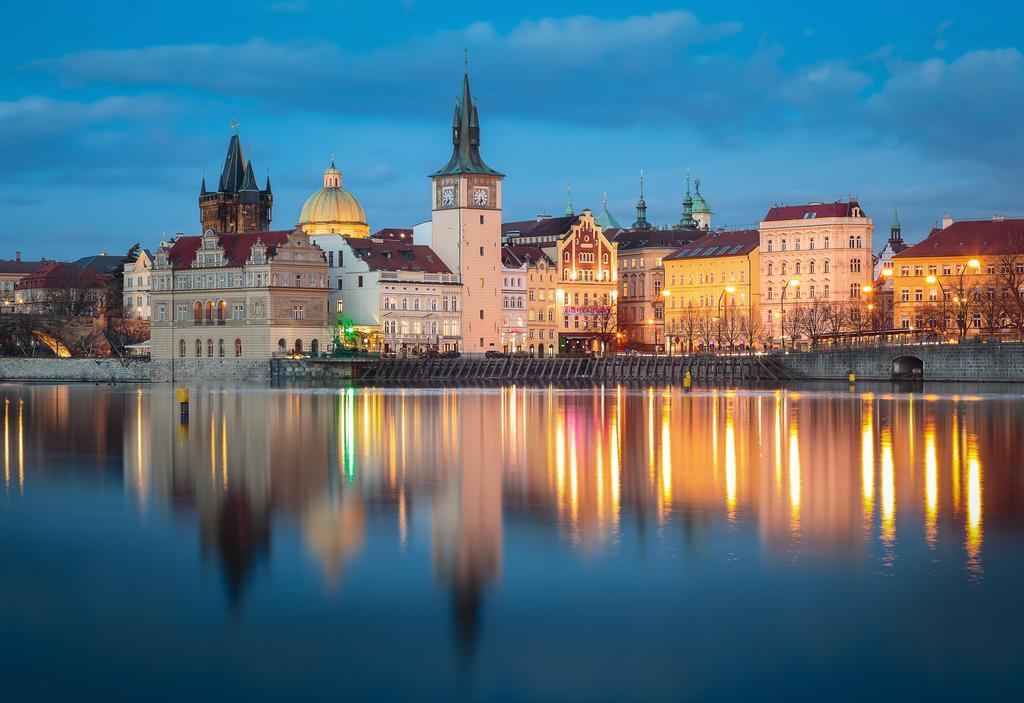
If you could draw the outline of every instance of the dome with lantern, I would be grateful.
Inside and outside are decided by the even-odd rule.
[[[330,166],[324,173],[323,187],[308,198],[301,211],[298,225],[310,235],[336,233],[345,236],[366,237],[370,234],[362,206],[352,193],[342,187],[342,176],[333,159]]]

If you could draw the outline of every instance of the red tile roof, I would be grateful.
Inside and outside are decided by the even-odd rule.
[[[992,220],[968,220],[955,222],[944,229],[933,229],[927,238],[894,255],[893,259],[938,256],[969,256],[981,258],[1009,254],[1024,254],[1024,219],[996,219]]]
[[[692,242],[663,258],[666,260],[677,260],[697,258],[711,258],[725,256],[742,256],[747,255],[759,248],[759,230],[737,230],[729,231],[712,232]]]
[[[771,208],[765,217],[763,221],[780,221],[819,218],[830,218],[853,217],[853,209],[861,207],[855,199],[848,202],[818,203],[790,206],[776,206]],[[862,209],[861,216],[867,217]]]
[[[282,230],[278,231],[257,232],[238,234],[218,234],[218,242],[225,252],[229,267],[241,267],[248,260],[253,246],[260,240],[267,246],[268,257],[272,257],[278,245],[285,243],[291,230]],[[174,269],[183,269],[191,267],[201,243],[201,236],[195,235],[183,236],[176,239],[169,252],[169,260]]]
[[[425,245],[416,245],[408,242],[391,240],[377,241],[368,238],[346,237],[346,242],[357,256],[369,266],[370,270],[395,271],[412,271],[428,273],[451,273],[451,271],[431,248]]]
[[[579,219],[578,214],[569,216],[549,217],[532,220],[502,223],[502,234],[509,237],[531,236],[557,238],[569,231],[572,226],[576,224]]]
[[[38,261],[16,260],[10,260],[0,259],[0,274],[28,274],[40,268],[49,262],[43,260]]]
[[[550,266],[554,266],[554,262],[544,252],[542,248],[538,246],[518,245],[507,245],[502,247],[502,257],[503,265],[511,267],[520,267],[525,263],[530,263],[543,260]]]
[[[19,290],[32,289],[98,288],[105,287],[112,278],[109,274],[102,274],[71,264],[59,262],[50,262],[22,278],[14,287]]]

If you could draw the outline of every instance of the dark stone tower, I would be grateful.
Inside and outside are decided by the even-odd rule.
[[[199,197],[200,217],[202,232],[211,229],[219,233],[237,233],[269,230],[271,219],[273,196],[270,189],[269,176],[265,190],[258,189],[251,163],[244,156],[237,133],[237,122],[229,143],[227,154],[216,192],[207,192],[204,176]]]

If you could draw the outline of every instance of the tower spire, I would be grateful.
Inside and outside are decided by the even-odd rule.
[[[693,199],[690,188],[690,181],[691,175],[689,166],[687,166],[685,176],[686,190],[682,205],[682,215],[681,220],[677,223],[677,227],[687,229],[692,229],[696,228],[696,223],[693,217]]]
[[[567,187],[568,199],[567,206],[565,212],[565,216],[570,216],[574,215],[574,210],[572,202],[572,190],[571,179],[569,179]]]
[[[637,218],[633,224],[633,228],[642,230],[651,229],[651,225],[647,222],[646,213],[647,206],[644,197],[644,172],[641,168],[640,175],[640,197],[636,204]]]
[[[465,59],[462,93],[461,98],[457,99],[453,120],[453,153],[448,163],[432,176],[464,174],[503,175],[486,165],[479,154],[480,132],[478,110],[471,93],[468,72],[468,50]]]

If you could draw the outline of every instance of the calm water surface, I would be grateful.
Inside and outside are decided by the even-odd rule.
[[[666,388],[393,390],[377,389],[193,389],[191,420],[182,426],[170,387],[0,385],[3,479],[0,497],[0,687],[6,700],[497,700],[501,701],[818,700],[1005,700],[1019,697],[1024,678],[1024,397],[1007,388],[981,396],[936,386],[934,394],[836,390],[680,392]]]

